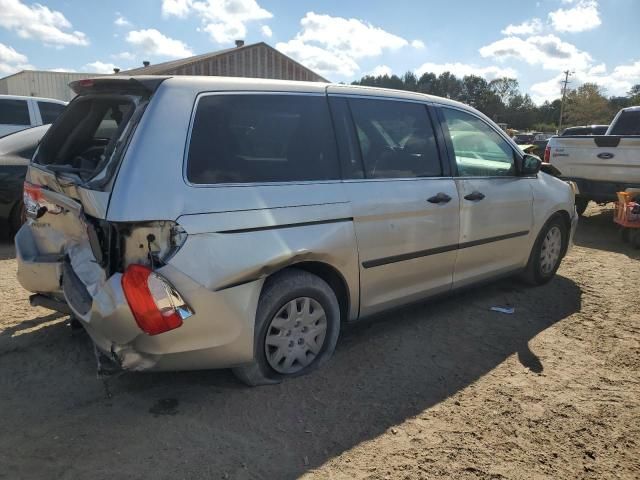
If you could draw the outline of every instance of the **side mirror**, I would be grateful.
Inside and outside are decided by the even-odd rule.
[[[520,167],[519,171],[520,175],[526,176],[531,175],[536,175],[540,170],[542,163],[541,159],[534,155],[529,154],[525,154],[522,159],[520,163]]]

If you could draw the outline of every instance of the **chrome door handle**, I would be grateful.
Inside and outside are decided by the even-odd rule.
[[[440,204],[447,203],[451,200],[450,196],[442,192],[440,192],[437,194],[427,199],[428,202],[436,204]]]
[[[485,195],[480,192],[476,191],[475,191],[465,196],[464,195],[464,199],[472,201],[479,201],[485,198]]]

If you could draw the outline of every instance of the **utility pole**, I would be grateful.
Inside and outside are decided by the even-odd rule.
[[[566,96],[567,85],[570,83],[568,79],[571,74],[569,70],[562,72],[565,74],[565,78],[562,82],[563,84],[561,105],[559,122],[558,127],[558,134],[562,133],[561,132],[563,119],[564,107]]]

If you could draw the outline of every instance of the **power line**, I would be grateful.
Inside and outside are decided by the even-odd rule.
[[[567,85],[572,82],[568,81],[568,77],[573,73],[568,70],[563,72],[565,75],[565,79],[561,82],[563,83],[562,94],[559,123],[558,128],[558,133],[561,133],[565,101],[566,97]]]

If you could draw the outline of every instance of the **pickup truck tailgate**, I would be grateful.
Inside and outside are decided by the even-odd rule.
[[[640,137],[596,136],[567,136],[565,137],[553,137],[549,142],[550,151],[549,162],[558,168],[562,173],[563,177],[600,181],[622,183],[640,183]]]

